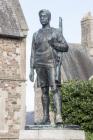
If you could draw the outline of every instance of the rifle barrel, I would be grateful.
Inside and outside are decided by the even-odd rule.
[[[59,17],[59,29],[62,34],[63,34],[63,30],[62,19],[63,18]]]

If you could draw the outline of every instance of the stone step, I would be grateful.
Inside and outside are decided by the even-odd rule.
[[[20,136],[19,140],[85,140],[85,134],[83,130],[76,130],[64,129],[60,129],[54,128],[56,129],[44,129],[30,130],[21,130],[20,132]]]

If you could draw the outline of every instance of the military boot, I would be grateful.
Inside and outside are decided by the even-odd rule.
[[[55,124],[60,125],[58,124],[62,124],[62,115],[61,117],[62,109],[62,98],[60,94],[58,93],[60,92],[58,92],[54,94],[53,99],[54,103],[55,117]]]
[[[44,95],[43,94],[42,99],[43,113],[43,121],[42,119],[41,124],[47,125],[50,124],[49,111],[49,96]]]

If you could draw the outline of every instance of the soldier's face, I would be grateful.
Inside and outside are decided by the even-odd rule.
[[[40,23],[44,26],[48,24],[49,24],[49,16],[44,12],[42,12],[40,16]]]

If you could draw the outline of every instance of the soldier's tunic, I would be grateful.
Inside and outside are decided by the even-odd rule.
[[[60,52],[64,51],[63,52],[67,49],[67,44],[58,29],[52,28],[51,27],[44,29],[40,29],[38,32],[34,33],[32,42],[31,59],[30,66],[31,68],[35,68],[38,76],[39,77],[40,85],[41,87],[50,86],[55,86],[55,61],[57,60],[56,56],[57,58],[57,51],[62,51]],[[59,43],[58,46],[54,46],[54,49],[53,46],[48,42],[54,39],[55,39],[57,44],[58,43]],[[53,44],[53,41],[52,42]]]

